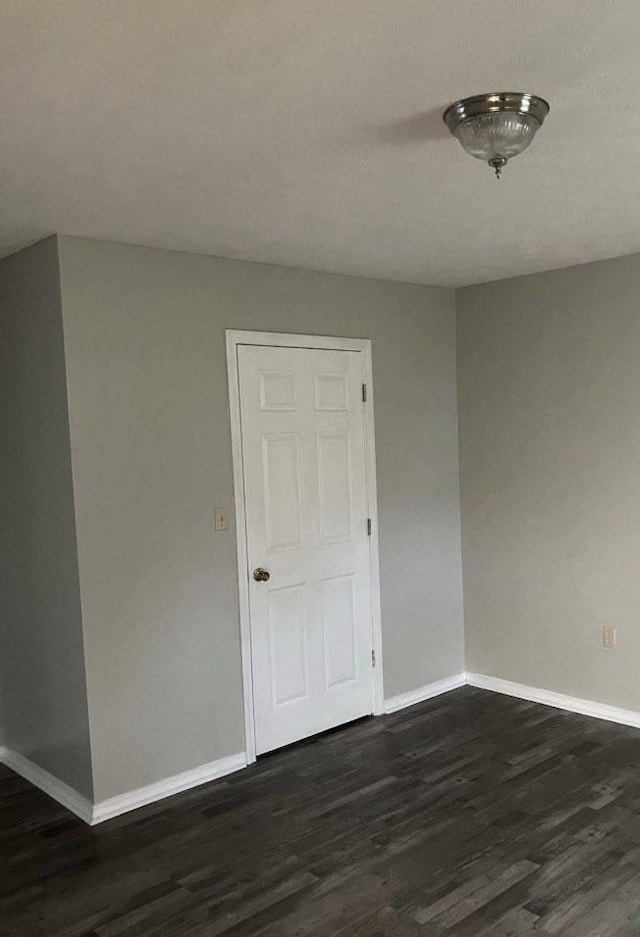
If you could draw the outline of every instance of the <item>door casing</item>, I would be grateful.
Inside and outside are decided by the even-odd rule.
[[[249,594],[249,576],[242,449],[242,437],[237,346],[242,345],[323,349],[361,352],[362,382],[368,388],[364,415],[365,459],[368,512],[372,525],[372,532],[369,538],[372,622],[372,645],[375,655],[375,666],[373,670],[373,715],[381,715],[384,710],[382,632],[381,617],[378,529],[371,340],[296,334],[232,330],[226,330],[227,363],[230,407],[237,554],[245,742],[247,763],[254,763],[256,758]]]

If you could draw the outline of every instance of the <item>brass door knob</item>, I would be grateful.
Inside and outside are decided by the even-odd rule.
[[[270,578],[270,572],[263,568],[259,567],[253,570],[253,577],[255,581],[260,582],[267,582]]]

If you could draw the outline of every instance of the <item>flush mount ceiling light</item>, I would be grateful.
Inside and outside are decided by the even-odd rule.
[[[544,99],[528,93],[512,92],[496,92],[462,99],[449,106],[443,114],[443,119],[450,131],[458,140],[467,153],[476,158],[486,161],[495,172],[497,179],[509,159],[523,152],[529,145],[549,112],[549,105]]]

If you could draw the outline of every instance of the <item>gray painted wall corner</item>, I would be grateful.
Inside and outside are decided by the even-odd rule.
[[[4,365],[1,374],[5,419],[2,453],[4,484],[3,563],[7,583],[3,589],[1,674],[5,744],[91,799],[93,792],[73,498],[57,239],[53,236],[0,261],[0,295],[2,299],[2,340]]]
[[[211,521],[213,504],[232,505],[232,477],[224,329],[239,328],[372,338],[373,348],[386,695],[391,697],[463,670],[464,647],[460,561],[455,372],[455,312],[453,291],[327,274],[84,239],[60,239],[71,434],[96,800],[107,798],[244,749],[236,565],[233,532],[214,534]]]
[[[638,546],[640,542],[640,430],[640,316],[640,254],[458,290],[460,457],[467,669],[524,684],[640,712],[638,601]],[[602,626],[616,626],[619,645],[615,652],[602,649]]]

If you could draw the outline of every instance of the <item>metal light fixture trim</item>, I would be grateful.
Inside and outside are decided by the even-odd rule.
[[[523,151],[530,144],[550,110],[549,103],[542,98],[529,93],[515,92],[493,92],[462,99],[450,105],[443,114],[443,119],[450,131],[469,154],[488,163],[499,178],[502,170],[509,159]]]

